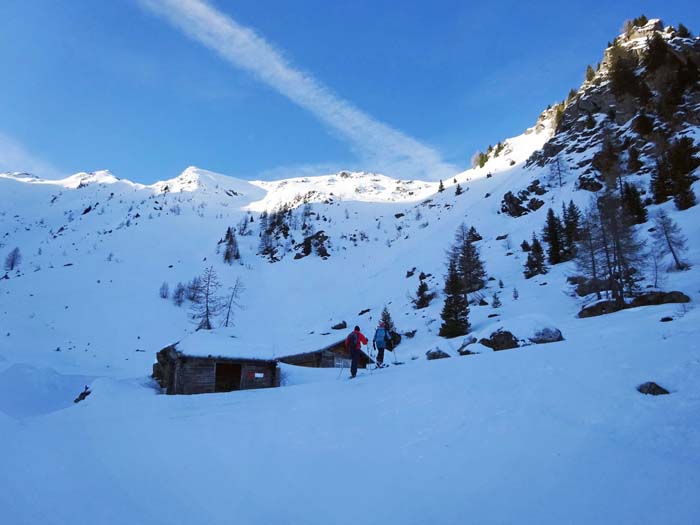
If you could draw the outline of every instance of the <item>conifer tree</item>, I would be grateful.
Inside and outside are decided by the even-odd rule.
[[[641,224],[647,221],[647,211],[643,203],[638,189],[633,184],[625,183],[623,187],[623,194],[622,203],[625,209],[625,214],[631,222],[633,224]]]
[[[461,187],[459,183],[457,183],[455,190],[455,195],[458,196],[462,194],[463,192]]]
[[[498,293],[494,293],[492,298],[492,302],[491,306],[494,308],[500,308],[502,305],[502,303],[499,297]]]
[[[439,181],[438,192],[443,192],[445,190],[444,185],[442,180]]]
[[[548,253],[548,262],[553,265],[562,262],[563,240],[563,227],[560,220],[551,208],[550,208],[547,213],[546,223],[542,235],[543,240],[549,244]]]
[[[595,77],[595,72],[591,65],[588,65],[586,71],[586,81],[591,82]]]
[[[648,72],[653,72],[660,68],[666,62],[669,51],[666,43],[658,32],[654,32],[648,43],[644,54],[643,63]]]
[[[632,145],[628,150],[627,167],[627,171],[631,174],[635,174],[641,169],[643,165],[639,158],[640,154],[638,149]]]
[[[670,144],[668,148],[657,161],[657,171],[652,177],[651,189],[656,203],[660,203],[673,196],[677,208],[682,210],[693,206],[696,202],[695,196],[692,192],[691,185],[693,181],[691,173],[700,165],[700,160],[697,156],[698,149],[690,138],[685,137]]]
[[[240,259],[240,254],[236,238],[233,230],[230,226],[226,232],[224,240],[225,247],[224,250],[224,261],[228,264],[233,264],[234,261]]]
[[[479,235],[473,227],[468,230],[463,222],[459,227],[455,237],[455,244],[453,245],[451,258],[456,262],[457,270],[462,284],[463,292],[466,298],[468,293],[474,292],[484,287],[486,274],[478,249],[470,239],[473,238],[474,234]]]
[[[575,254],[576,248],[576,242],[580,239],[581,217],[581,213],[579,209],[571,199],[569,203],[563,210],[564,226],[563,258],[566,260],[571,260]]]
[[[622,174],[620,158],[620,147],[617,141],[612,135],[608,128],[604,131],[601,149],[593,157],[591,165],[595,169],[601,173],[607,186],[613,188],[617,186],[618,181]],[[618,189],[622,190],[621,183]]]
[[[684,24],[680,23],[678,25],[678,36],[682,38],[691,38],[692,34]]]
[[[414,307],[417,309],[422,309],[428,307],[431,302],[434,298],[435,294],[429,291],[429,288],[427,282],[421,278],[416,294],[416,296],[413,300]]]
[[[547,268],[546,270],[544,252],[539,240],[537,238],[533,232],[531,248],[526,261],[524,274],[527,279],[534,277],[533,276],[547,273]]]
[[[469,309],[468,304],[464,296],[457,267],[456,261],[452,259],[449,264],[444,290],[445,294],[445,300],[441,316],[443,322],[440,328],[439,335],[448,338],[456,337],[467,334],[469,330],[469,324],[468,319]]]
[[[396,328],[393,320],[387,306],[384,307],[381,313],[381,320],[384,324],[386,329],[389,333],[395,332]]]
[[[468,231],[467,236],[467,240],[470,242],[475,242],[479,241],[483,239],[482,237],[473,226],[471,226]]]

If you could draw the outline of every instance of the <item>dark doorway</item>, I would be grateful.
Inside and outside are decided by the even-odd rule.
[[[240,389],[241,381],[241,364],[217,363],[216,365],[215,392],[226,392]]]

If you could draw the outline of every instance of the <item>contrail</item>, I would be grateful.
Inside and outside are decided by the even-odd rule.
[[[63,172],[51,164],[39,158],[30,152],[19,142],[13,138],[0,132],[0,172],[26,172],[52,179],[66,176]]]
[[[450,176],[460,170],[442,161],[438,152],[401,132],[373,118],[337,95],[311,75],[294,67],[270,44],[253,30],[238,23],[230,17],[218,11],[203,0],[140,0],[143,5],[169,21],[191,38],[207,46],[236,67],[252,73],[259,79],[298,105],[306,109],[348,141],[353,149],[364,161],[372,164],[372,169],[377,169],[395,176],[416,176],[436,179]]]

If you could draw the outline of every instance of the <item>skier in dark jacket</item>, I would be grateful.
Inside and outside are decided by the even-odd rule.
[[[380,321],[373,338],[373,345],[377,352],[377,357],[376,362],[378,367],[383,367],[384,352],[386,348],[390,348],[391,340],[391,336],[384,322]]]
[[[361,344],[368,345],[368,340],[361,332],[359,326],[355,326],[354,330],[346,337],[345,344],[346,349],[350,352],[352,362],[351,365],[351,376],[353,379],[356,375],[361,351]]]

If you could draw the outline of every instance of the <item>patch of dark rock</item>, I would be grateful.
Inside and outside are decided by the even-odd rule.
[[[668,390],[654,382],[650,381],[651,382],[646,382],[638,386],[637,389],[640,393],[648,395],[655,395],[653,396],[662,395],[666,395],[671,393]]]
[[[79,403],[79,402],[84,400],[88,396],[91,394],[91,391],[87,385],[86,385],[83,391],[74,399],[74,403]]]
[[[660,322],[669,322],[673,321],[673,318],[671,317],[665,316],[660,319]]]
[[[426,352],[426,358],[429,360],[434,360],[448,358],[450,357],[450,355],[438,348],[435,348],[430,350]]]
[[[500,314],[493,313],[488,315],[488,318],[494,318],[499,316]]]
[[[371,309],[367,308],[369,309],[363,309],[363,310],[359,312],[358,316],[361,316],[369,312]]]
[[[409,278],[413,276],[416,270],[416,267],[411,268],[413,269],[407,271],[406,274],[406,278]]]
[[[411,330],[413,331],[408,331],[403,334],[404,335],[408,338],[410,339],[414,337],[416,335],[417,331],[418,330]]]
[[[402,217],[404,217],[405,214],[403,213],[396,213],[395,212],[394,217],[398,219]]]
[[[587,318],[594,317],[611,313],[618,311],[621,309],[614,301],[604,300],[583,308],[578,314],[578,318]]]
[[[686,303],[690,302],[690,298],[683,293],[678,291],[664,292],[660,292],[651,292],[642,294],[634,298],[629,306],[634,307],[666,304],[677,303]]]
[[[511,332],[499,329],[499,330],[491,334],[489,338],[482,338],[479,343],[496,351],[498,351],[516,348],[520,345],[517,339]]]
[[[600,191],[603,187],[602,183],[597,180],[595,176],[587,175],[581,175],[578,180],[578,189],[584,190],[592,192],[596,192]]]
[[[331,327],[333,330],[337,330],[346,329],[347,327],[347,323],[346,321],[342,321],[342,322],[336,324]]]

